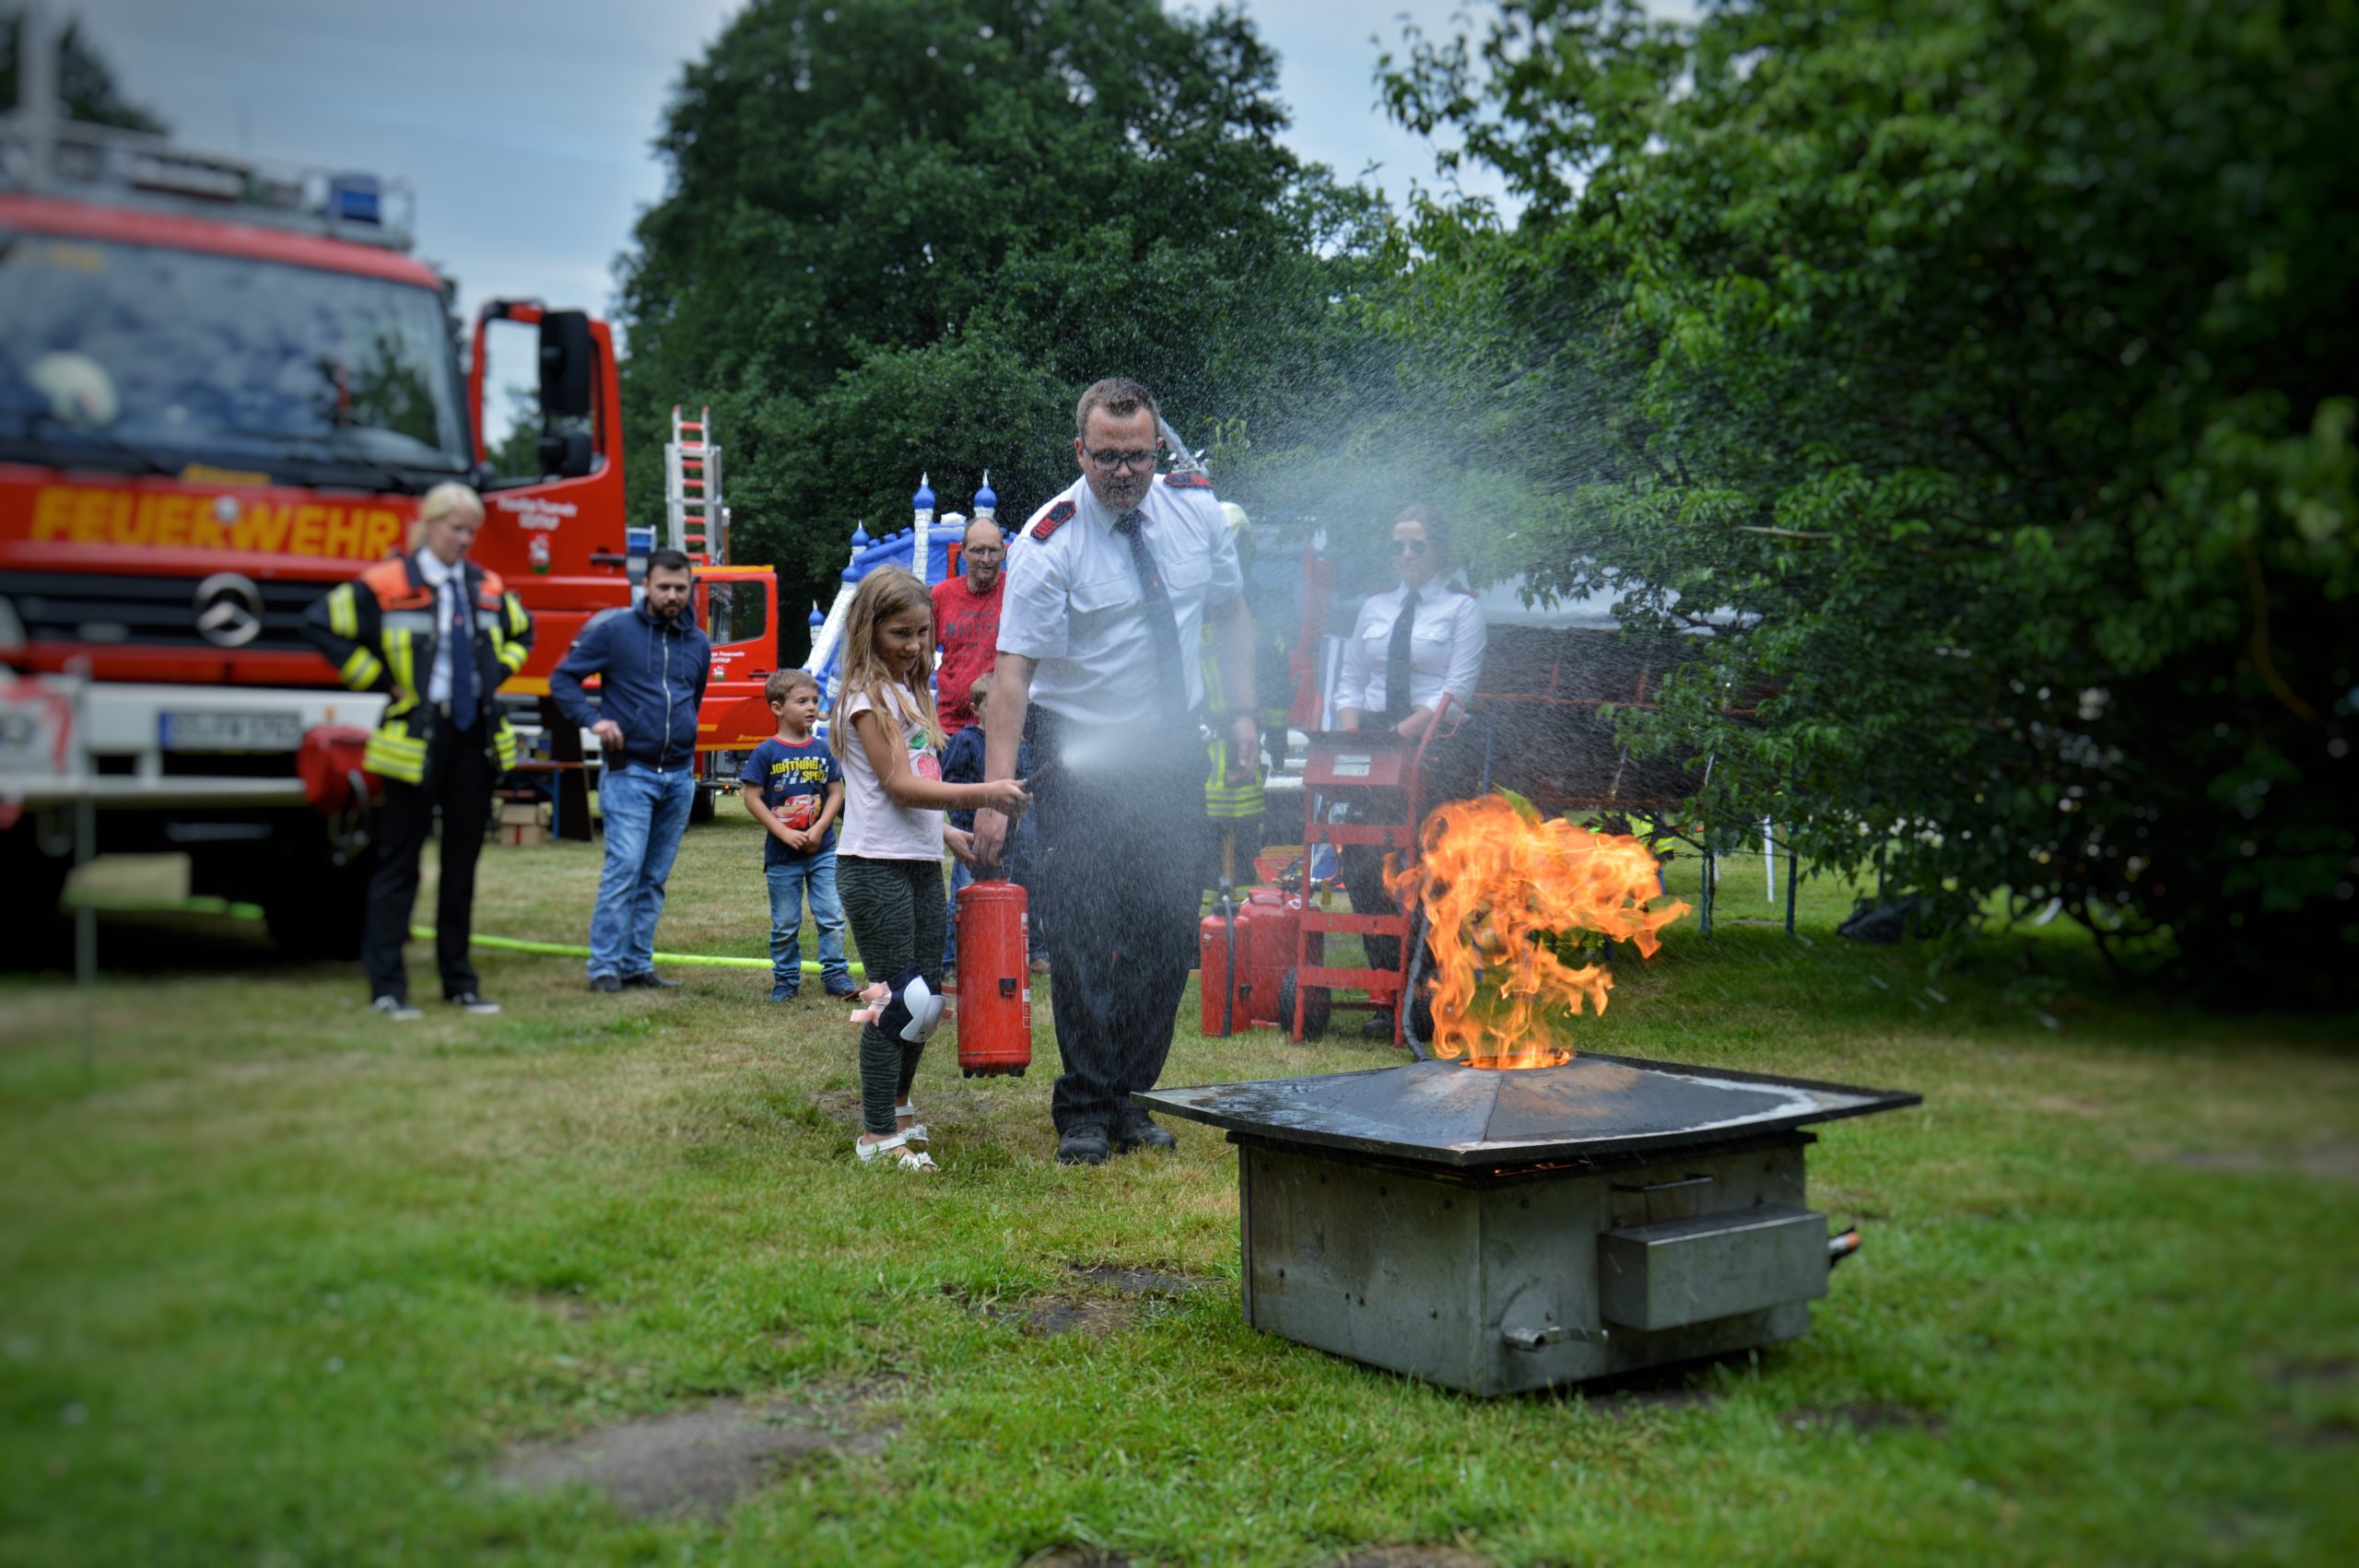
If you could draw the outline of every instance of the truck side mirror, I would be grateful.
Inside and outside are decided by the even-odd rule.
[[[543,315],[539,324],[539,356],[540,409],[545,419],[588,417],[593,412],[593,368],[594,352],[587,313],[580,311],[551,311]]]

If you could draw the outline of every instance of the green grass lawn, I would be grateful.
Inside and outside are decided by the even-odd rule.
[[[1241,1326],[1233,1153],[1215,1133],[1182,1124],[1179,1152],[1074,1171],[1054,1165],[1046,1109],[1055,1062],[1044,1000],[1030,1077],[962,1082],[945,1034],[917,1088],[945,1171],[929,1181],[854,1166],[854,1034],[834,1004],[766,1005],[762,971],[688,970],[682,993],[593,996],[576,961],[485,954],[484,984],[507,1013],[393,1026],[370,1018],[353,966],[282,967],[239,921],[137,914],[101,920],[103,977],[86,1016],[57,949],[18,954],[0,992],[0,1555],[6,1562],[2341,1562],[2359,1552],[2359,1083],[2348,1023],[2216,1017],[2109,996],[2070,935],[2053,928],[1931,975],[1921,952],[1862,948],[1832,936],[1848,890],[1806,884],[1798,939],[1784,936],[1755,857],[1731,857],[1714,941],[1684,920],[1575,1042],[1602,1050],[1919,1090],[1922,1108],[1827,1127],[1813,1160],[1813,1203],[1866,1232],[1801,1342],[1597,1392],[1481,1402],[1336,1360]],[[719,1510],[638,1518],[592,1486],[530,1491],[501,1477],[533,1445],[728,1398],[819,1434]],[[685,847],[661,945],[688,953],[762,954],[767,921],[755,830],[732,814]],[[597,850],[559,845],[487,852],[477,927],[499,935],[583,941]],[[1191,993],[1168,1083],[1363,1069],[1394,1058],[1358,1040],[1199,1039]],[[1135,1295],[1074,1265],[1160,1270],[1200,1287]]]

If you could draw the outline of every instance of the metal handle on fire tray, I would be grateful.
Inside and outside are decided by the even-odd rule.
[[[1502,1340],[1511,1349],[1527,1352],[1535,1352],[1560,1341],[1596,1342],[1604,1340],[1610,1336],[1603,1327],[1593,1329],[1551,1324],[1531,1328],[1513,1328],[1502,1330]]]

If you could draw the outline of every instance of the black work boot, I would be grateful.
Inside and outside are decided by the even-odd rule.
[[[1057,1163],[1063,1164],[1101,1165],[1109,1157],[1110,1148],[1108,1134],[1102,1127],[1084,1123],[1068,1129],[1062,1135],[1056,1153]]]
[[[1141,1148],[1167,1150],[1176,1147],[1176,1137],[1153,1121],[1146,1111],[1129,1107],[1122,1112],[1114,1141],[1118,1152],[1126,1153]]]

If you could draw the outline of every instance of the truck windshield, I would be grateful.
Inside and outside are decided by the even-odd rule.
[[[418,286],[226,255],[0,230],[0,459],[174,473],[193,462],[264,472],[281,481],[415,490],[467,471],[471,458],[461,414],[453,345],[440,297]]]

